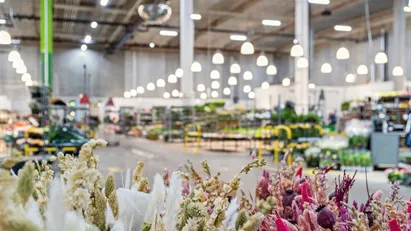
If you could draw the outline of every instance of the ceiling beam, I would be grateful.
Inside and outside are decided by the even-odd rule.
[[[126,14],[122,21],[124,23],[128,23],[130,19],[137,11],[138,6],[141,4],[141,0],[137,0],[135,3]],[[114,40],[118,35],[121,31],[122,28],[121,27],[117,27],[110,37],[108,41],[110,42],[114,41]]]
[[[95,10],[95,7],[91,6],[74,5],[70,4],[69,4],[56,3],[53,5],[54,9],[71,10],[79,11],[92,12]],[[101,7],[100,8],[101,10],[106,13],[117,14],[127,14],[128,10],[126,10],[119,8]]]
[[[91,20],[73,19],[68,18],[54,17],[53,20],[53,22],[66,22],[80,24],[84,24],[88,25],[92,22],[95,21],[99,24],[97,25],[117,26],[116,27],[120,26],[125,27],[132,25],[130,24],[117,22],[101,21]],[[40,17],[39,16],[29,15],[18,14],[14,14],[13,17],[13,19],[20,20],[30,20],[39,21],[40,19]]]

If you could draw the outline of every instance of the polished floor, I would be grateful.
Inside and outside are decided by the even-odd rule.
[[[188,159],[201,171],[200,161],[207,160],[211,167],[212,173],[221,172],[223,181],[229,181],[233,176],[239,172],[244,165],[251,161],[251,157],[246,152],[234,153],[227,153],[204,151],[199,152],[193,148],[184,149],[183,144],[167,144],[162,142],[136,138],[125,138],[120,136],[116,138],[120,141],[120,146],[99,148],[96,153],[100,156],[100,169],[105,175],[110,171],[115,173],[117,186],[121,186],[123,181],[122,176],[129,167],[133,171],[138,161],[145,162],[144,175],[152,179],[155,173],[162,173],[165,167],[172,171],[184,165]],[[368,174],[369,190],[373,192],[379,189],[384,190],[384,195],[388,196],[391,190],[390,186],[383,172],[379,171],[375,171]],[[357,173],[355,184],[350,194],[350,200],[355,200],[359,202],[367,200],[365,173]],[[248,175],[243,175],[241,188],[246,191],[250,191],[254,193],[257,180],[261,177],[262,169],[255,169]],[[401,186],[400,195],[408,199],[411,195],[411,187]],[[334,188],[334,180],[341,172],[335,171],[328,174],[328,179],[331,187]],[[276,166],[272,161],[272,157],[267,157],[268,165],[264,168],[270,171],[276,171]],[[304,174],[309,174],[308,169]]]

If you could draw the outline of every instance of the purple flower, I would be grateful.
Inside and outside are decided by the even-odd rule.
[[[336,217],[334,213],[327,207],[323,206],[320,206],[319,211],[317,215],[317,221],[318,225],[325,229],[328,229],[333,230],[333,228],[336,223]]]

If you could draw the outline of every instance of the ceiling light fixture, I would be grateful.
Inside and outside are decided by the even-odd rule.
[[[27,67],[23,65],[24,66],[21,66],[16,69],[16,73],[19,74],[23,74],[27,72]]]
[[[4,19],[0,19],[0,24],[6,24],[6,20]]]
[[[10,34],[6,31],[2,30],[1,32],[0,30],[0,45],[10,45],[11,43],[11,38]]]
[[[297,68],[307,68],[309,66],[308,59],[304,57],[300,57],[299,59],[298,57],[297,64]]]
[[[271,64],[272,65],[267,66],[266,73],[268,75],[276,75],[277,73],[277,69],[275,65]]]
[[[167,36],[174,37],[178,35],[178,32],[176,31],[164,30],[162,30],[158,33],[163,36]]]
[[[337,50],[336,57],[337,59],[341,60],[345,60],[350,58],[350,54],[347,48],[343,47],[341,47]]]
[[[220,72],[216,70],[212,70],[214,71],[211,71],[210,75],[210,79],[219,79],[220,77]]]
[[[205,91],[205,87],[204,84],[198,84],[197,89],[198,92],[202,92]]]
[[[335,31],[348,32],[350,32],[352,29],[352,27],[347,25],[335,25],[334,28]]]
[[[174,89],[171,94],[173,97],[179,97],[179,91],[176,89]]]
[[[203,93],[200,94],[200,98],[204,100],[207,99],[207,94],[203,92]]]
[[[254,51],[254,47],[252,43],[248,41],[247,41],[243,43],[241,47],[241,54],[246,55],[250,55],[254,54],[255,50]]]
[[[308,0],[309,3],[313,4],[317,4],[326,5],[330,4],[330,0]]]
[[[163,98],[168,99],[170,98],[170,93],[168,92],[164,92],[163,94]]]
[[[130,90],[130,94],[132,97],[136,97],[137,96],[137,92],[136,89],[132,89]]]
[[[86,51],[87,49],[87,45],[83,44],[82,46],[81,44],[81,49],[82,51]]]
[[[309,83],[308,86],[309,89],[315,89],[316,85],[313,83]]]
[[[261,85],[261,88],[264,89],[268,89],[270,86],[271,85],[267,82],[263,82]]]
[[[294,44],[292,48],[291,47],[290,56],[293,57],[299,57],[304,56],[304,51],[301,45],[299,44],[297,39],[294,39]]]
[[[213,55],[212,59],[212,63],[215,64],[224,64],[224,57],[218,49],[214,55]]]
[[[191,66],[191,71],[194,72],[200,72],[202,71],[202,67],[200,63],[196,61],[194,61]]]
[[[403,76],[403,71],[402,67],[398,66],[397,66],[393,68],[392,75],[395,76]]]
[[[368,74],[368,70],[367,66],[363,65],[359,65],[357,69],[357,74],[360,75],[366,75]]]
[[[158,87],[160,88],[165,87],[166,83],[164,79],[161,78],[157,80],[156,83],[157,87]]]
[[[323,63],[321,67],[321,73],[331,73],[332,71],[332,67],[329,63],[325,62],[327,63]]]
[[[404,6],[403,10],[405,10],[403,11],[408,13],[411,12],[411,7],[409,6]]]
[[[237,78],[233,76],[229,77],[228,81],[228,85],[232,86],[237,85],[238,81],[237,83]]]
[[[268,64],[268,58],[266,57],[264,52],[261,52],[256,62],[257,66],[264,67],[262,66],[267,66]]]
[[[183,77],[184,72],[182,68],[178,68],[177,70],[176,68],[175,75],[179,78]]]
[[[212,99],[213,98],[217,98],[219,95],[220,94],[216,91],[212,91],[211,94]]]
[[[94,22],[91,22],[90,26],[92,26],[90,27],[94,29],[98,27],[98,23],[96,21],[92,21]]]
[[[155,46],[155,44],[154,43],[150,43],[149,46],[150,48],[154,48]]]
[[[247,40],[247,36],[243,35],[239,35],[235,34],[234,35],[230,35],[230,40],[235,41],[245,41]]]
[[[245,71],[243,75],[243,79],[246,80],[252,80],[253,79],[253,75],[252,72],[248,71]]]
[[[168,77],[168,82],[171,83],[177,83],[177,78],[174,74],[170,74]]]
[[[18,51],[14,50],[13,50],[9,53],[8,57],[8,61],[13,62],[17,60],[21,59],[21,57]]]
[[[33,85],[34,84],[32,80],[29,80],[25,82],[25,86],[29,87]]]
[[[25,62],[21,59],[16,59],[18,60],[13,61],[12,67],[17,69],[18,68],[24,66],[25,66],[24,63]]]
[[[143,19],[145,23],[150,24],[161,24],[165,22],[170,18],[172,13],[172,9],[168,4],[160,3],[150,3],[146,4],[140,4],[137,10],[139,16]]]
[[[388,58],[385,52],[383,51],[381,51],[377,53],[375,57],[375,60],[374,60],[376,64],[384,64],[388,62]]]
[[[108,4],[108,0],[100,0],[100,5],[103,6],[107,6]]]
[[[211,88],[214,89],[219,89],[220,87],[220,83],[217,81],[213,81],[211,84]]]
[[[124,98],[130,98],[131,97],[131,93],[129,91],[125,91],[127,92],[123,92],[125,93],[123,94]]]
[[[251,99],[254,99],[255,97],[255,93],[251,91],[251,92],[248,93],[248,97]]]
[[[291,82],[292,81],[288,78],[284,78],[282,81],[282,86],[286,87],[290,86]]]
[[[264,19],[266,20],[262,20],[262,24],[265,26],[279,26],[281,25],[281,21],[277,20],[272,20]]]
[[[201,20],[202,17],[201,14],[194,13],[190,15],[190,18],[193,20]]]
[[[249,85],[245,85],[243,88],[243,92],[245,93],[249,93],[251,91],[251,87]]]
[[[31,75],[28,73],[24,73],[22,76],[21,80],[24,82],[29,81],[27,80],[31,80]]]
[[[4,0],[0,0],[0,3],[4,3],[6,1]]]
[[[90,43],[92,39],[93,38],[89,35],[86,35],[84,39],[84,40],[86,43]]]
[[[183,92],[179,92],[179,97],[182,98],[184,97],[184,93]]]
[[[150,82],[149,82],[146,87],[148,91],[154,91],[155,90],[155,86],[154,83]]]
[[[233,63],[230,67],[230,73],[233,74],[239,74],[241,72],[241,68],[239,64],[237,63]]]
[[[347,74],[345,80],[347,83],[353,83],[355,80],[355,76],[354,75],[350,73],[351,74]]]
[[[227,87],[223,89],[223,94],[226,95],[230,95],[231,93],[231,89]]]
[[[144,94],[145,90],[144,87],[140,86],[136,88],[138,94]]]

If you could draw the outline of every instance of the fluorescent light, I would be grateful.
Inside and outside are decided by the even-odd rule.
[[[92,39],[93,38],[89,35],[86,35],[84,39],[84,40],[86,43],[90,43]]]
[[[201,20],[202,16],[199,14],[194,13],[190,15],[190,18],[193,20]]]
[[[91,22],[91,26],[90,24],[91,28],[95,29],[96,27],[97,29],[98,23],[96,21]]]
[[[330,2],[330,0],[308,0],[309,3],[313,4],[317,4],[328,5]]]
[[[271,20],[265,19],[267,20],[262,20],[262,24],[265,26],[279,26],[281,25],[281,21],[277,20]]]
[[[348,32],[352,30],[352,27],[347,25],[335,25],[334,28],[334,30],[339,31]]]
[[[0,24],[6,24],[6,20],[4,19],[0,19]]]
[[[233,34],[235,35],[230,35],[230,40],[237,41],[245,41],[247,40],[247,36],[243,35],[237,35]]]
[[[159,33],[160,35],[165,36],[170,36],[174,37],[178,35],[178,32],[177,31],[165,30],[161,30]]]
[[[154,48],[155,46],[155,44],[154,43],[150,43],[149,46],[150,48]]]
[[[411,12],[411,7],[409,6],[404,6],[404,8],[403,8],[405,12]]]
[[[86,51],[87,49],[87,45],[83,44],[82,46],[81,44],[81,49],[82,51]]]

